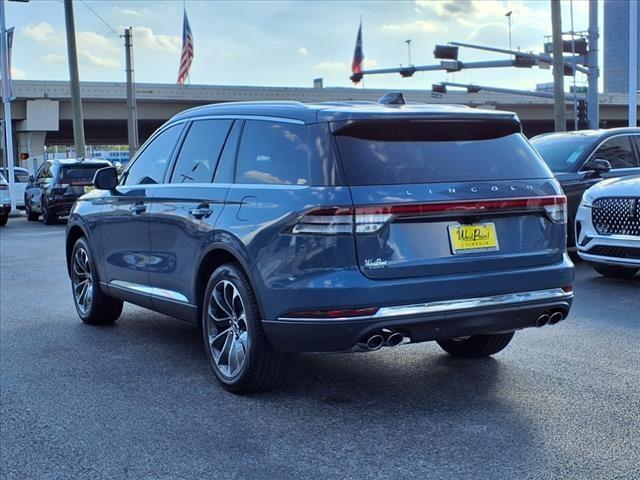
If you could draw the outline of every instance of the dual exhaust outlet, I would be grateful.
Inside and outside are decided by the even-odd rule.
[[[536,327],[540,327],[544,326],[548,324],[550,325],[554,325],[558,323],[564,319],[564,314],[560,311],[554,311],[556,312],[545,313],[539,316],[536,321]]]
[[[405,340],[405,336],[401,333],[391,331],[387,329],[383,329],[380,333],[376,333],[365,338],[357,345],[362,349],[369,351],[376,351],[384,346],[393,347],[400,345]]]

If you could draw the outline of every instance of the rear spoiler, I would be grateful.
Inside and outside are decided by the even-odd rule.
[[[351,119],[330,123],[333,135],[346,136],[373,140],[388,141],[463,141],[484,140],[502,137],[515,133],[522,133],[522,127],[516,115],[505,112],[505,115],[482,115],[467,114],[458,116],[444,115],[431,115],[427,117],[403,117],[359,119]]]

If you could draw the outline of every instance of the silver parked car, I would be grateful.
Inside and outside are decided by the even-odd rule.
[[[576,216],[576,242],[579,256],[591,264],[595,270],[605,276],[622,277],[633,277],[640,269],[640,176],[606,180],[588,189],[584,194]]]
[[[8,183],[2,174],[0,172],[0,226],[6,225],[11,209],[11,200]]]

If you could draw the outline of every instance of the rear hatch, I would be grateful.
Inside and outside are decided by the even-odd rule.
[[[547,167],[520,133],[520,125],[514,121],[433,121],[400,119],[388,121],[363,121],[332,125],[336,141],[352,196],[356,248],[360,270],[368,278],[379,279],[480,272],[544,265],[561,261],[566,241],[566,201]]]
[[[71,165],[61,165],[58,177],[59,190],[66,196],[77,197],[83,194],[87,191],[93,188],[93,179],[96,171],[109,165],[106,164],[86,164],[78,163]]]

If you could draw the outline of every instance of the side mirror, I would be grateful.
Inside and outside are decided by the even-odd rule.
[[[609,161],[604,159],[595,159],[593,166],[594,171],[599,174],[607,173],[612,169],[611,165]]]
[[[118,183],[118,176],[117,171],[115,167],[106,167],[100,169],[96,171],[93,180],[94,187],[99,190],[111,190],[115,189]]]

